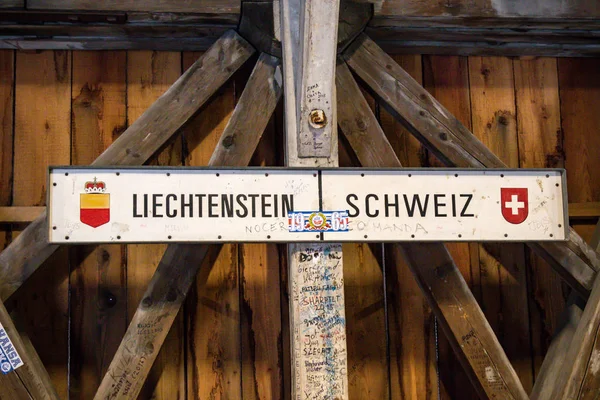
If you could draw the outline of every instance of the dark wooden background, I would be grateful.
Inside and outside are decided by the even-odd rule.
[[[21,52],[0,50],[0,206],[40,206],[45,204],[47,165],[88,165],[171,84],[200,54],[189,52],[117,51],[61,51]],[[478,57],[402,55],[393,57],[511,167],[567,167],[569,202],[600,202],[600,59]],[[171,332],[142,393],[142,399],[289,399],[290,376],[285,251],[274,244],[226,245],[214,257],[208,282],[194,286]],[[8,303],[42,358],[62,398],[91,399],[166,246],[162,245],[63,246]],[[396,274],[397,255],[380,244],[344,244],[350,399],[467,399],[476,397],[408,269],[403,264]],[[568,291],[550,267],[521,244],[469,244],[450,244],[451,251],[527,390],[532,388]],[[205,166],[252,69],[251,60],[151,163],[162,165]],[[438,166],[438,162],[375,102],[368,98],[404,166]],[[253,158],[252,165],[283,165],[283,117],[280,105]],[[0,224],[0,247],[6,246],[24,226]],[[359,165],[343,139],[339,164],[346,167]],[[578,221],[577,230],[588,240],[596,220]],[[386,287],[381,269],[386,266]]]

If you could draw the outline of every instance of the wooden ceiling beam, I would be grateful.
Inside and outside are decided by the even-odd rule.
[[[254,52],[253,47],[233,31],[228,31],[205,53],[139,118],[107,149],[91,164],[97,166],[116,165],[142,165],[163,147],[167,142],[233,74]],[[15,292],[22,284],[59,246],[48,243],[48,227],[45,212],[32,223],[0,254],[0,299],[5,300]]]
[[[482,168],[502,168],[507,166],[485,146],[444,107],[364,33],[344,52],[344,57],[348,64],[367,85],[393,116],[406,126],[421,142],[447,166]],[[589,296],[595,276],[600,267],[600,256],[584,242],[574,230],[570,229],[567,242],[553,242],[527,243],[529,247],[546,259],[565,280],[585,298]]]
[[[214,14],[204,12],[202,6],[195,8],[188,5],[184,9],[152,8],[135,11],[113,4],[99,9],[90,9],[4,10],[0,15],[0,49],[50,49],[113,50],[133,49],[182,51],[187,50],[206,50],[225,30],[237,28],[247,40],[259,41],[272,48],[270,54],[279,56],[280,43],[273,38],[273,27],[266,14],[259,11],[271,7],[270,2],[242,2],[241,10],[227,12],[228,7]],[[359,26],[361,31],[370,18],[365,32],[388,53],[454,54],[460,55],[549,56],[600,56],[600,16],[593,13],[580,17],[571,15],[560,18],[553,16],[525,16],[429,15],[425,14],[392,15],[375,12],[374,18],[364,7],[370,4],[342,1],[341,15],[345,22],[340,25],[340,40],[345,36],[343,30],[350,26]]]
[[[468,286],[444,245],[440,243],[400,243],[395,245],[394,251],[403,254],[422,291],[474,386],[482,398],[527,399],[527,395],[516,373]],[[402,166],[373,113],[345,63],[340,63],[337,68],[336,79],[338,95],[338,117],[340,126],[363,167],[376,167],[381,168]]]
[[[211,245],[185,244],[170,244],[167,249],[156,270],[96,394],[95,399],[136,399],[164,342],[166,337],[205,258],[211,249]],[[225,128],[209,162],[210,167],[226,166],[235,167],[247,166],[270,119],[281,96],[282,90],[281,84],[276,78],[280,63],[276,58],[262,53]],[[210,271],[210,265],[205,265],[198,280],[205,281]],[[150,326],[152,329],[139,329],[138,326]],[[211,251],[218,251],[221,246],[217,245]]]

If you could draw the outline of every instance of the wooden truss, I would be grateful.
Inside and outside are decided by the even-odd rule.
[[[506,166],[492,152],[363,32],[348,39],[349,45],[339,54],[335,75],[337,118],[339,126],[364,167],[402,167],[355,80],[358,76],[389,111],[396,118],[447,166],[493,168]],[[445,246],[440,243],[402,243],[394,246],[392,257],[404,257],[476,390],[482,398],[507,399],[524,399],[529,398],[486,318]],[[531,248],[545,259],[575,291],[564,319],[565,328],[556,335],[530,397],[536,399],[563,399],[588,398],[600,389],[600,372],[589,365],[599,362],[600,290],[598,243],[590,247],[571,228],[568,242],[528,243]],[[95,398],[136,399],[196,275],[205,280],[211,268],[206,261],[218,246],[173,244],[168,246],[104,378]],[[91,165],[142,165],[161,149],[256,50],[235,31],[227,31],[186,72]],[[261,52],[250,78],[209,162],[210,166],[246,166],[284,90],[286,69],[277,57]],[[58,247],[47,243],[47,220],[44,212],[22,232],[0,255],[0,300],[8,300]],[[17,349],[26,359],[26,366],[9,375],[0,375],[0,397],[46,399],[58,398],[38,357],[25,339],[20,338],[5,308],[0,301],[0,321],[7,329]],[[150,333],[137,331],[138,324],[151,324],[157,328]],[[128,382],[126,388],[118,382]],[[581,310],[586,298],[587,306]]]

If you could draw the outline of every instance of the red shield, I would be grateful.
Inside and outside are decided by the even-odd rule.
[[[513,224],[519,224],[525,221],[528,215],[528,188],[501,188],[501,206],[502,214],[506,221]]]
[[[80,196],[80,220],[81,222],[94,228],[104,225],[110,221],[110,195],[105,193],[82,193]]]

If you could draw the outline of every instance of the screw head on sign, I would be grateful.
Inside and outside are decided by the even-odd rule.
[[[327,123],[327,119],[324,111],[320,109],[315,109],[310,112],[310,122],[311,126],[315,128],[320,128],[318,129],[325,127]]]

